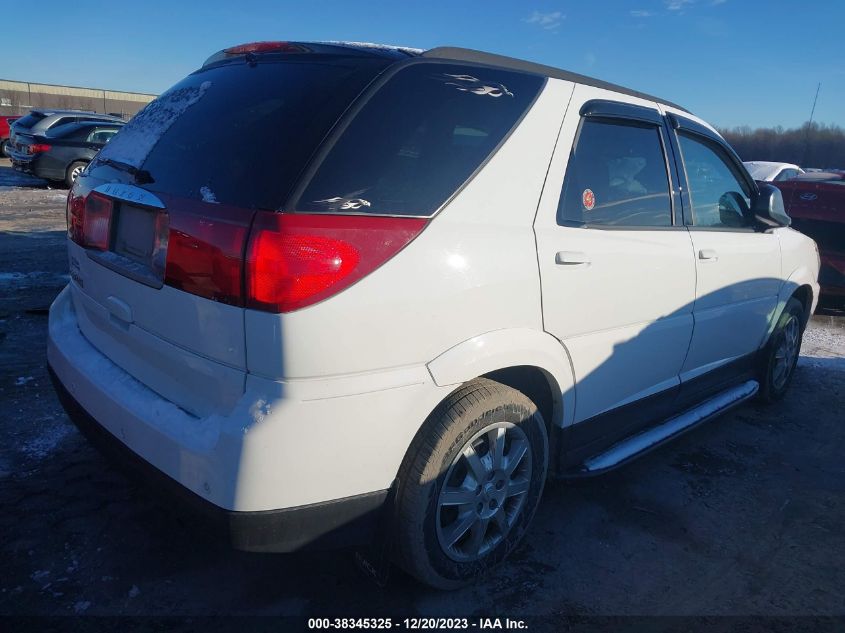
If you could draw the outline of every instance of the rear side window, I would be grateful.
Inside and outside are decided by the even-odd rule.
[[[70,125],[82,121],[93,120],[97,120],[89,117],[74,115],[70,115],[68,116],[57,117],[54,121],[50,123],[48,129],[52,129],[58,126]]]
[[[55,125],[50,128],[46,135],[49,138],[61,138],[71,140],[84,140],[90,131],[90,128],[86,126],[80,126],[76,123],[66,123],[59,125]]]
[[[399,70],[372,96],[328,148],[295,203],[295,211],[360,213],[405,216],[430,216],[462,186],[497,147],[531,104],[545,82],[542,77],[497,69],[436,63],[415,63]]]
[[[560,226],[666,227],[672,225],[671,204],[667,166],[660,129],[656,126],[584,119],[570,156],[559,202],[557,218]]]
[[[774,181],[780,181],[789,180],[794,178],[800,173],[795,169],[788,168],[783,170],[775,177]]]
[[[338,118],[362,90],[390,62],[380,59],[358,58],[319,60],[236,62],[207,67],[190,75],[143,109],[102,150],[99,156],[146,170],[154,182],[143,186],[152,191],[249,208],[277,209],[281,206],[300,173]],[[95,164],[92,172],[98,177],[112,179],[121,172],[99,173],[113,168]]]

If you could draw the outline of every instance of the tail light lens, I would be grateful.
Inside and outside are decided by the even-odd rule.
[[[314,304],[343,290],[373,271],[397,253],[420,233],[426,224],[425,219],[358,216],[287,214],[259,212],[256,216],[248,243],[246,261],[246,307],[278,313],[292,311]]]
[[[248,225],[228,222],[220,219],[187,214],[172,217],[167,245],[164,283],[193,294],[232,305],[243,306],[242,278],[244,245],[247,237]]]
[[[32,144],[28,146],[28,154],[35,154],[49,151],[51,149],[51,145],[47,144],[35,143],[37,144]]]
[[[81,246],[103,251],[108,250],[111,230],[113,203],[111,199],[96,192],[92,192],[85,196],[77,196],[72,189],[68,196],[67,211],[68,237],[73,241]]]

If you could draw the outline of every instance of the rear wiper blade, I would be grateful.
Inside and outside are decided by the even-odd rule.
[[[137,184],[147,184],[155,182],[150,173],[146,170],[138,168],[127,163],[108,158],[98,158],[97,162],[113,167],[119,170],[124,171],[132,175]]]

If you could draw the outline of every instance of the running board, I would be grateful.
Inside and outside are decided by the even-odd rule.
[[[704,422],[716,417],[754,396],[759,388],[759,382],[751,380],[726,390],[679,415],[674,417],[659,425],[619,442],[604,452],[586,460],[575,476],[586,476],[595,475],[614,468],[657,447]]]

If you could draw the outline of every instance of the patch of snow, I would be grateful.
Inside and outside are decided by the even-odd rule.
[[[0,288],[26,288],[36,286],[65,285],[69,280],[69,275],[61,273],[55,273],[40,271],[27,272],[29,273],[15,272],[0,272]]]
[[[138,589],[137,585],[132,585],[128,593],[128,598],[134,598],[141,594],[139,587]]]
[[[91,605],[91,601],[79,601],[74,604],[73,610],[77,614],[81,614],[88,610]]]
[[[123,408],[133,412],[146,423],[190,450],[208,451],[217,441],[220,434],[221,418],[215,415],[202,419],[191,415],[151,390],[115,364],[107,357],[95,348],[83,337],[78,328],[75,314],[66,288],[54,302],[48,326],[52,340],[65,356],[72,358],[77,369],[93,382],[96,387],[121,404]]]
[[[100,156],[131,165],[139,169],[161,137],[185,111],[200,100],[212,85],[211,81],[205,81],[201,85],[175,89],[167,92],[147,105],[123,127],[101,151]]]
[[[5,167],[0,169],[0,191],[16,189],[22,187],[46,187],[47,181],[12,169],[12,168]]]
[[[19,377],[16,379],[15,386],[22,386],[35,379],[34,378],[33,376],[27,376],[25,377]]]
[[[324,41],[316,43],[352,46],[362,48],[368,48],[378,50],[384,50],[399,51],[417,55],[422,53],[424,49],[404,46],[390,45],[368,42],[346,41]]]
[[[207,203],[219,204],[218,200],[212,190],[208,186],[204,186],[200,188],[200,193],[203,201]]]
[[[50,571],[46,570],[37,570],[30,576],[32,580],[37,582],[44,579],[50,575]]]
[[[25,443],[21,447],[21,451],[27,456],[32,459],[41,460],[54,452],[72,432],[72,427],[62,423],[57,426],[47,430],[45,433]],[[72,571],[69,567],[68,571]]]

